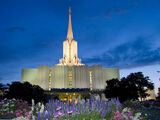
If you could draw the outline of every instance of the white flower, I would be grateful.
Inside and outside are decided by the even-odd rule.
[[[9,106],[13,107],[15,105],[13,104]]]
[[[18,117],[14,119],[12,120],[28,120],[28,117]]]
[[[126,109],[125,107],[122,111],[123,113],[128,112],[126,113],[131,112],[131,109],[126,107]]]
[[[9,103],[5,104],[2,106],[6,107],[9,106]]]
[[[38,101],[38,107],[42,106],[41,105],[40,101],[39,103]]]
[[[140,115],[141,117],[141,113],[136,113],[134,117],[133,116],[133,120],[137,120],[141,118]]]
[[[34,99],[32,99],[32,103],[33,107],[35,104],[34,103]]]
[[[44,105],[42,103],[40,111],[41,112],[45,111],[44,110]]]
[[[45,114],[48,114],[48,111],[46,109]]]
[[[14,98],[11,100],[16,101],[16,99]]]
[[[34,109],[34,104],[35,106],[34,101],[34,99],[32,99],[32,107],[31,108],[33,112]]]

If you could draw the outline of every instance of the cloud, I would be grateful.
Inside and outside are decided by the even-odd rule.
[[[21,27],[11,27],[7,29],[8,32],[21,31],[25,31],[25,28]]]
[[[113,9],[106,12],[105,17],[107,19],[111,19],[114,14],[120,15],[121,14],[126,13],[130,11],[139,4],[136,2],[135,2],[130,5],[130,6],[122,8],[118,7],[114,8]]]
[[[94,56],[90,58],[85,58],[83,59],[83,63],[91,65],[97,64],[101,64],[105,66],[106,67],[112,67],[127,68],[131,68],[141,66],[151,65],[154,64],[158,64],[160,60],[160,48],[155,49],[153,50],[151,46],[151,42],[150,44],[147,39],[143,38],[136,38],[138,39],[133,42],[129,42],[118,46],[113,49],[109,50],[98,56]]]

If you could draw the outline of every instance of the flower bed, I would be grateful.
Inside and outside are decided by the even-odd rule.
[[[0,116],[1,120],[3,118],[9,119],[19,117],[29,117],[29,112],[31,111],[31,107],[26,101],[11,99],[3,99],[5,100],[1,100],[0,103]]]
[[[142,114],[138,113],[134,113],[131,109],[125,108],[123,110],[122,105],[118,100],[114,99],[111,100],[107,102],[105,102],[99,99],[98,100],[92,99],[89,100],[85,101],[80,101],[76,104],[74,104],[74,100],[72,103],[67,102],[63,102],[56,100],[52,100],[47,103],[42,111],[37,113],[34,117],[35,120],[47,120],[45,119],[52,120],[65,120],[63,119],[70,120],[104,120],[128,120],[137,119],[141,119],[140,115]]]
[[[44,106],[43,104],[39,103],[35,105],[34,106],[34,101],[32,101],[32,106],[27,103],[26,101],[11,99],[5,99],[0,101],[0,119],[4,118],[6,119],[23,120],[32,120],[30,119],[39,120],[90,120],[120,120],[146,120],[150,119],[159,120],[160,116],[160,102],[150,101],[141,102],[137,101],[126,101],[125,103],[121,104],[118,100],[114,99],[111,100],[107,102],[102,101],[101,99],[97,99],[97,100],[92,98],[86,101],[83,100],[79,100],[75,105],[75,101],[71,102],[64,102],[57,100],[51,100]]]
[[[135,112],[140,112],[142,117],[148,120],[159,120],[160,118],[160,102],[156,101],[141,101],[143,102],[137,101],[127,101],[122,105],[129,108],[130,108]]]

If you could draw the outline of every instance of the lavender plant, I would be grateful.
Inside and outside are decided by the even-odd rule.
[[[57,119],[57,118],[61,120],[62,119],[68,119],[72,120],[79,119],[77,120],[86,119],[102,119],[108,117],[112,117],[114,116],[114,112],[118,109],[119,110],[121,109],[121,105],[119,101],[120,100],[112,99],[108,102],[105,102],[100,99],[95,100],[94,98],[89,99],[91,100],[83,101],[78,101],[77,105],[76,103],[75,105],[74,102],[70,103],[71,102],[64,102],[57,100],[50,100],[45,106],[45,107],[44,111],[40,112],[38,112],[37,116],[33,117],[36,119],[34,120],[39,120],[44,119],[42,120],[51,119]]]

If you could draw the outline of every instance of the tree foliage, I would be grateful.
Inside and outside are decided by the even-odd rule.
[[[4,84],[0,83],[0,99],[3,99],[6,94],[6,90],[7,88]]]
[[[141,98],[141,99],[147,97],[149,94],[146,93],[147,90],[152,90],[154,89],[154,85],[153,84],[150,80],[148,76],[144,77],[145,76],[141,73],[143,72],[139,72],[135,73],[132,73],[126,77],[124,77],[119,81],[118,79],[114,79],[108,80],[106,81],[107,85],[105,91],[104,91],[106,98],[116,98],[118,97],[122,102],[126,100],[136,99]]]
[[[0,83],[0,99],[4,98],[3,97],[3,85],[4,84]]]
[[[160,86],[158,89],[158,93],[157,100],[160,101]]]
[[[9,91],[6,96],[8,98],[14,98],[29,101],[27,102],[31,103],[31,100],[34,99],[35,101],[35,103],[40,102],[45,102],[46,95],[45,97],[44,90],[42,88],[37,85],[32,85],[28,82],[21,83],[19,82],[14,82],[10,85],[9,86]]]

